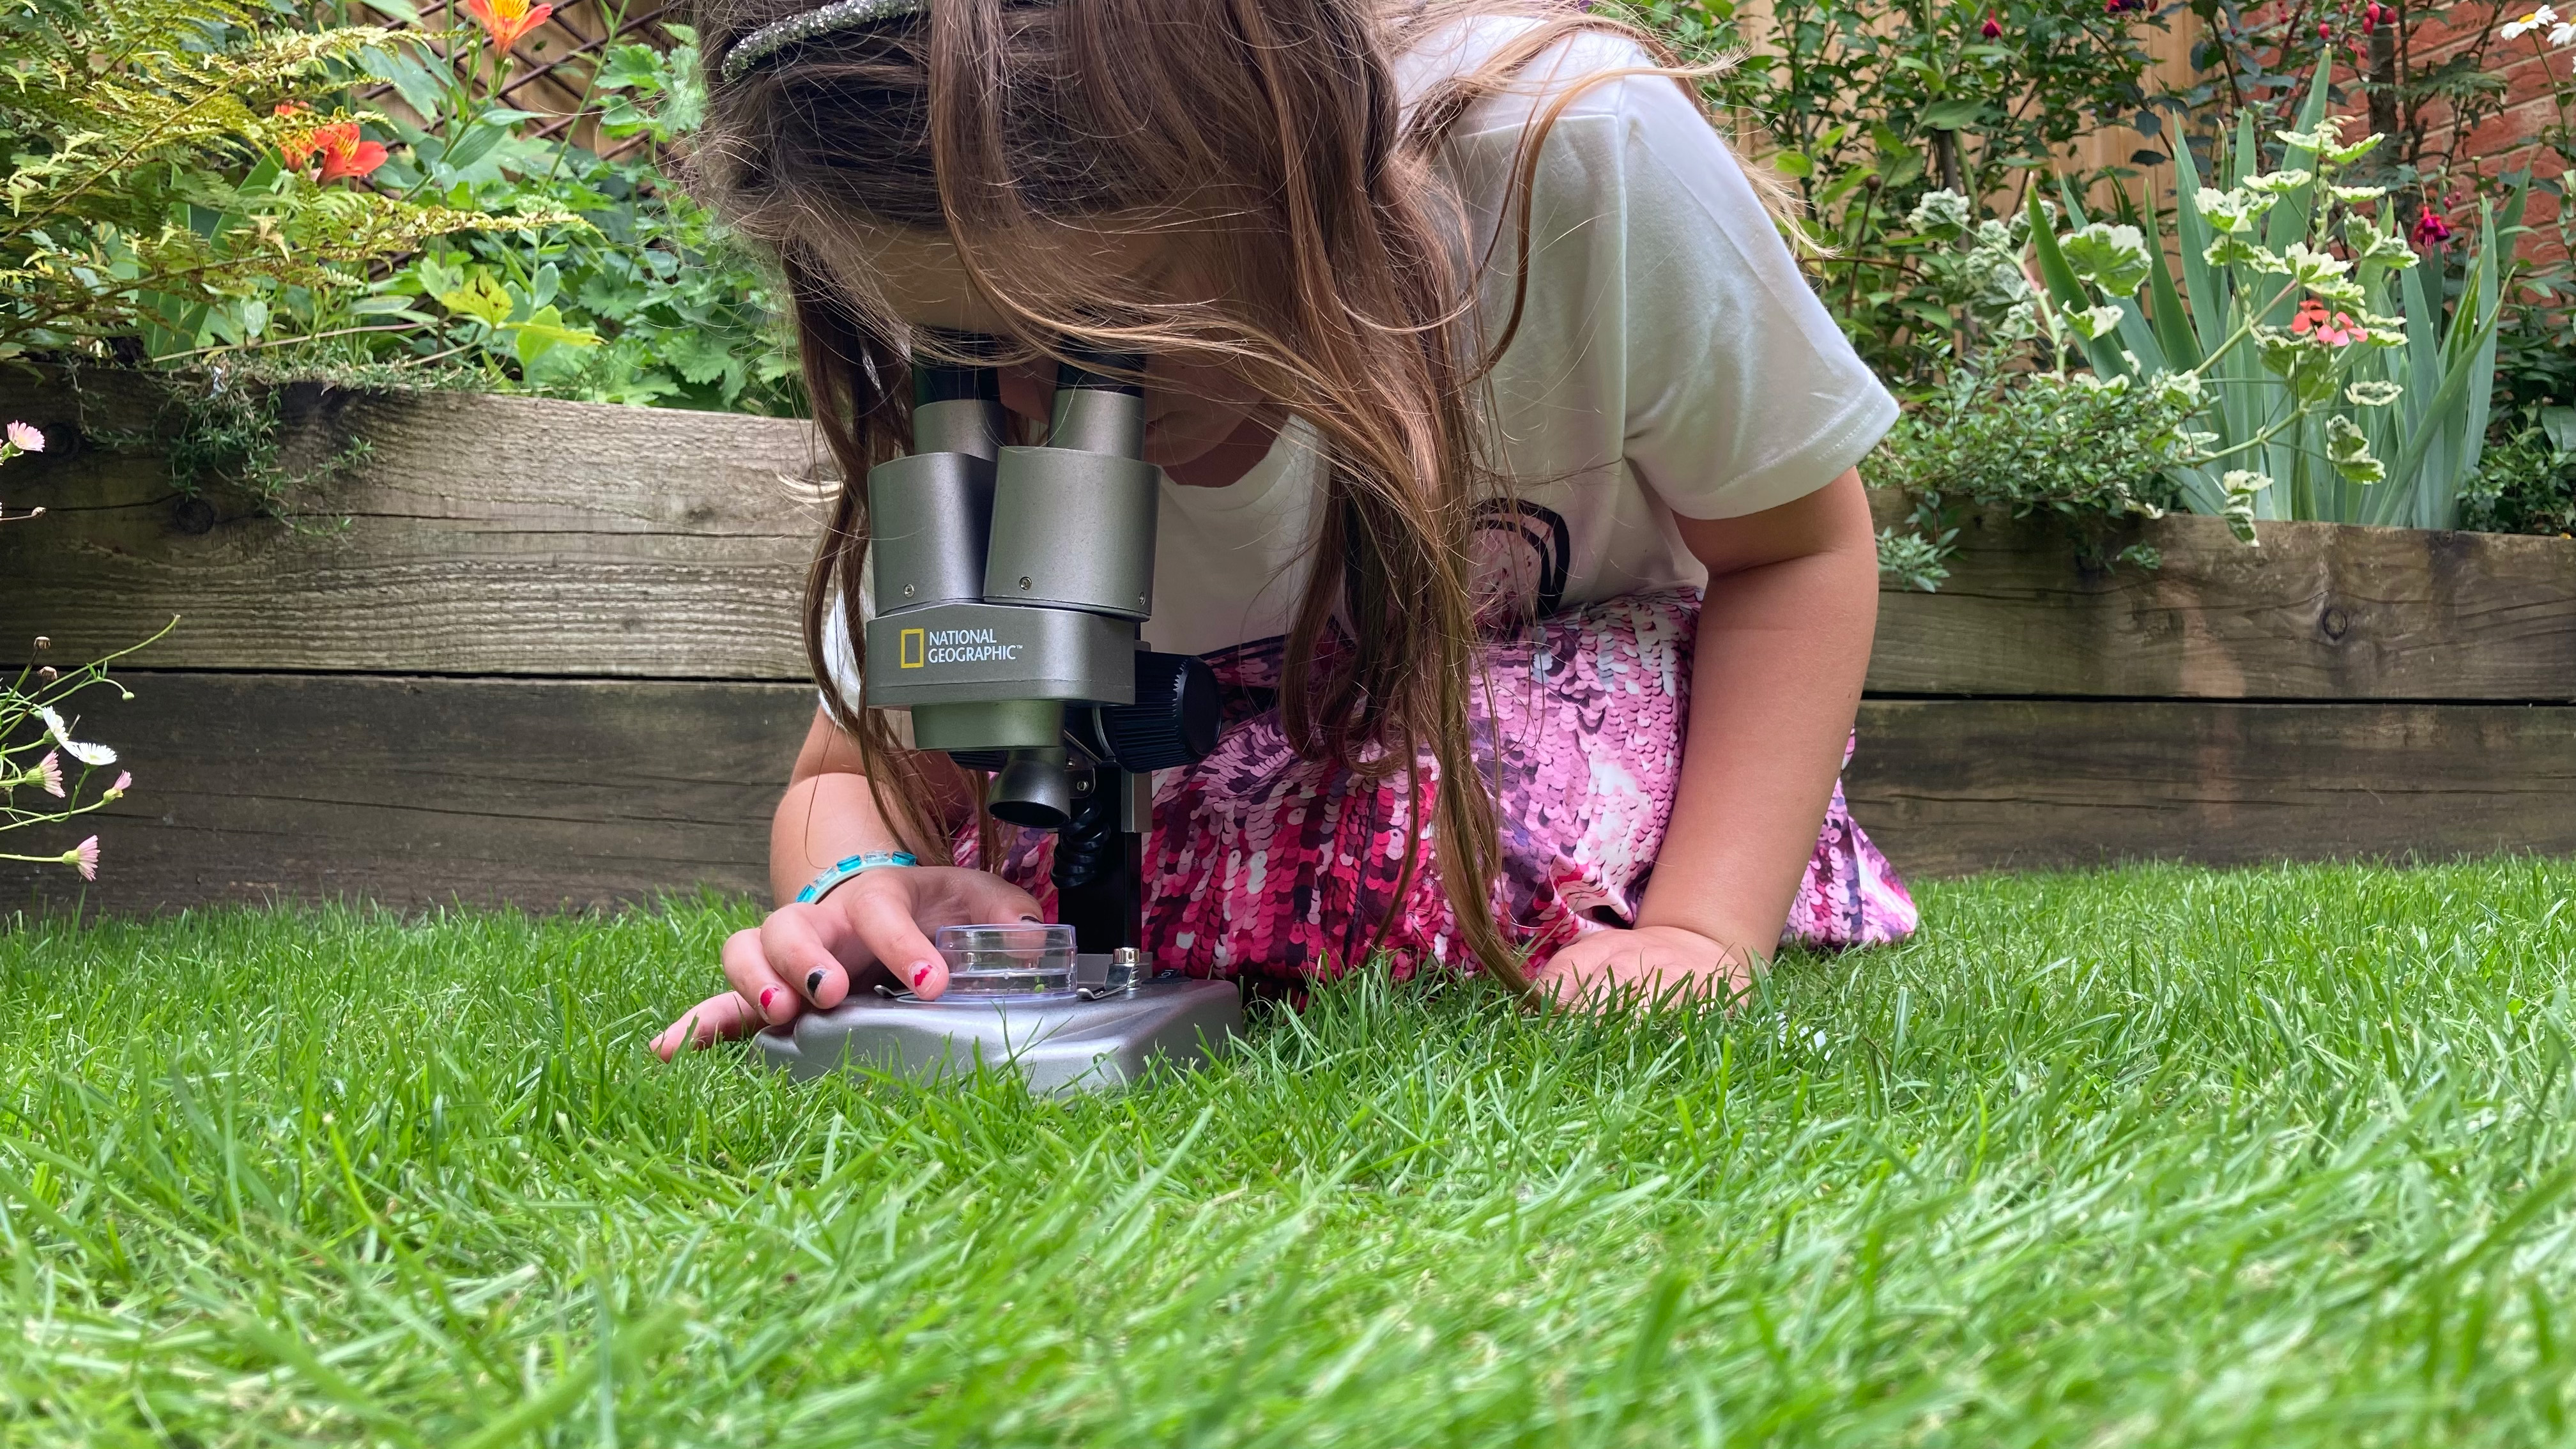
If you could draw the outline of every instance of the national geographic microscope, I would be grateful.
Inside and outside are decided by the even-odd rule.
[[[926,1080],[1008,1065],[1040,1092],[1081,1091],[1135,1081],[1155,1060],[1186,1067],[1224,1050],[1243,1020],[1234,983],[1149,974],[1142,951],[1143,841],[1151,826],[1152,771],[1195,763],[1215,747],[1220,711],[1214,677],[1200,659],[1145,650],[1138,628],[1150,615],[1160,469],[1143,462],[1142,358],[1076,352],[1059,370],[1046,446],[1004,446],[997,372],[954,360],[989,355],[978,339],[949,337],[950,357],[915,359],[914,451],[869,471],[874,613],[866,628],[864,684],[868,706],[909,708],[915,747],[945,751],[964,768],[991,773],[986,807],[999,821],[1054,833],[1058,926],[1009,923],[942,928],[936,935],[951,982],[936,1002],[879,988],[755,1037],[760,1052],[802,1078],[854,1063]]]

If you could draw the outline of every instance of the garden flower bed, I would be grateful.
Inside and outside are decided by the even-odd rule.
[[[174,489],[161,458],[103,447],[97,437],[145,430],[151,411],[131,380],[93,374],[86,397],[0,388],[0,410],[40,420],[66,445],[14,464],[10,503],[47,505],[48,518],[0,536],[0,640],[50,634],[56,659],[102,653],[184,618],[126,673],[135,701],[97,706],[89,730],[121,745],[141,786],[95,821],[110,865],[87,899],[123,910],[272,896],[348,894],[396,904],[597,902],[701,885],[757,891],[769,809],[812,708],[795,611],[819,510],[809,499],[818,457],[801,423],[454,393],[364,395],[303,389],[286,398],[280,448],[291,469],[367,444],[349,475],[295,495],[275,518]],[[2159,550],[2160,569],[2086,567],[2061,531],[1995,513],[1966,520],[1951,578],[1936,594],[1889,586],[1850,788],[1859,817],[1915,875],[2162,857],[2213,861],[2576,849],[2576,540],[2266,522],[2249,548],[2213,519],[2169,516],[2121,537]]]
[[[184,616],[125,676],[138,699],[96,708],[87,730],[121,745],[142,786],[97,823],[110,866],[87,899],[130,910],[279,895],[359,895],[383,902],[599,902],[697,886],[760,891],[765,822],[812,708],[795,612],[820,508],[806,500],[818,458],[799,422],[473,395],[309,393],[288,400],[282,454],[319,460],[363,437],[367,459],[270,519],[174,491],[162,460],[89,443],[18,460],[10,501],[50,506],[39,526],[0,535],[0,640],[50,634],[56,658],[103,653]],[[2159,548],[2162,567],[2088,567],[2054,526],[1988,512],[1964,522],[1952,578],[1936,593],[1888,587],[1850,790],[1861,819],[1914,875],[2136,859],[2218,861],[2576,849],[2576,540],[2265,522],[2248,548],[2213,518],[2162,518],[2122,537]],[[148,412],[129,384],[92,378],[87,433],[139,432]],[[0,404],[77,439],[83,409],[68,393],[0,392]]]
[[[2571,1017],[2562,986],[2576,947],[2576,868],[2517,860],[2400,872],[2363,866],[1995,878],[1931,886],[1918,942],[1834,960],[1790,959],[1743,1011],[1681,1027],[1516,1015],[1478,992],[1337,988],[1217,1068],[1121,1098],[1034,1102],[1006,1081],[932,1093],[842,1080],[793,1085],[723,1050],[662,1067],[639,1044],[701,981],[744,907],[692,904],[592,918],[252,911],[0,934],[0,1229],[8,1248],[0,1436],[12,1443],[845,1444],[2019,1443],[2512,1444],[2554,1440],[2570,1394]]]

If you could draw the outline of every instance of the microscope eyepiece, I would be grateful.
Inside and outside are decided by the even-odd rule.
[[[1052,832],[1065,826],[1074,809],[1072,776],[1064,747],[1011,750],[1002,769],[991,782],[987,808],[996,819],[1028,829]]]

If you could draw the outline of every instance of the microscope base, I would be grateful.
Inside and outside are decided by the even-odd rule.
[[[925,1082],[970,1075],[979,1065],[1018,1070],[1033,1093],[1049,1095],[1102,1090],[1140,1081],[1157,1060],[1173,1067],[1191,1067],[1226,1053],[1244,1023],[1239,990],[1233,982],[1167,976],[1100,999],[926,1002],[904,997],[855,996],[830,1011],[807,1013],[786,1027],[763,1030],[752,1041],[767,1062],[802,1080],[817,1077],[848,1064]]]

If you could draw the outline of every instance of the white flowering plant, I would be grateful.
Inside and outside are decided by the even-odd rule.
[[[2049,338],[2082,354],[2103,386],[2146,386],[2193,402],[2181,448],[2168,465],[2190,509],[2227,518],[2250,540],[2253,519],[2303,519],[2436,528],[2459,527],[2462,491],[2474,474],[2488,416],[2503,288],[2498,274],[2497,219],[2490,213],[2446,317],[2440,265],[2422,265],[2378,187],[2346,185],[2341,178],[2383,138],[2344,139],[2341,118],[2328,115],[2322,70],[2295,129],[2277,132],[2281,164],[2264,170],[2262,144],[2249,115],[2213,158],[2222,186],[2205,186],[2188,148],[2176,148],[2179,286],[2150,212],[2141,226],[2086,219],[2069,196],[2067,231],[2035,224],[2031,233],[2041,290],[2033,315]],[[2522,195],[2514,195],[2501,229],[2517,226]]]
[[[65,671],[44,663],[29,663],[12,679],[0,681],[0,832],[67,821],[91,813],[123,797],[133,787],[130,773],[118,768],[118,754],[109,746],[74,738],[77,720],[66,718],[65,708],[79,695],[99,687],[116,688],[122,698],[133,698],[108,672],[112,663],[168,633],[167,626],[159,634],[115,655]],[[66,866],[85,879],[94,879],[100,856],[99,838],[93,834],[67,850],[46,854],[0,853],[0,860]],[[0,433],[0,464],[45,449],[45,435],[30,423],[12,421]],[[12,513],[0,507],[0,524],[19,525],[42,515],[41,508]],[[51,645],[41,635],[32,642],[40,658]]]

